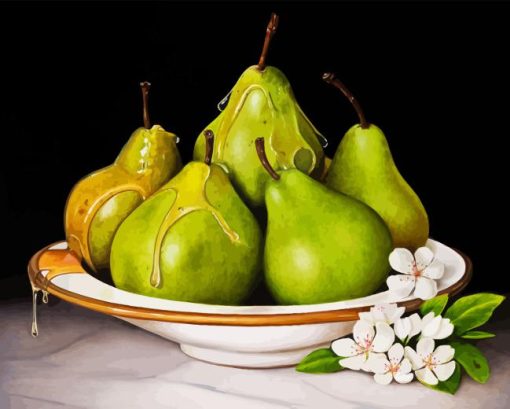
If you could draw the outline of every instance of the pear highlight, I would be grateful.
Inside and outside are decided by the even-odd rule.
[[[166,131],[159,125],[151,126],[148,111],[148,92],[150,84],[145,81],[142,85],[144,127],[135,130],[113,164],[90,174],[82,179],[73,187],[66,204],[64,216],[66,239],[71,249],[94,271],[109,268],[110,251],[113,238],[119,226],[126,217],[147,198],[181,169],[182,165],[174,134]]]
[[[250,206],[259,208],[264,202],[264,186],[269,177],[262,167],[253,147],[255,139],[260,135],[266,135],[268,148],[267,157],[272,167],[276,169],[287,169],[296,168],[319,179],[322,175],[324,168],[324,155],[321,143],[327,143],[303,112],[296,100],[289,81],[279,69],[265,65],[270,42],[278,26],[278,17],[273,13],[267,28],[262,54],[257,65],[247,68],[232,89],[228,102],[222,101],[221,105],[225,108],[207,128],[215,132],[216,138],[212,161],[227,168],[233,184]],[[202,133],[197,139],[194,150],[194,160],[200,160],[204,157],[205,141]]]
[[[349,100],[353,105],[361,122],[350,128],[341,140],[328,171],[326,179],[326,186],[353,197],[365,203],[375,210],[383,219],[391,231],[394,247],[405,247],[413,250],[424,245],[429,235],[429,222],[425,208],[417,195],[401,175],[393,159],[386,137],[380,128],[367,122],[361,107],[358,102],[346,87],[333,74],[327,73],[322,77],[325,81],[339,89]]]
[[[267,285],[274,298],[281,304],[307,304],[331,302],[365,296],[373,293],[383,284],[389,271],[388,257],[392,249],[391,235],[383,220],[371,208],[355,199],[330,189],[295,168],[277,172],[271,168],[264,147],[264,137],[256,140],[257,152],[262,165],[270,176],[265,193],[265,199],[268,215],[264,257],[264,272]]]
[[[120,226],[113,242],[111,257],[111,272],[114,283],[119,288],[144,295],[183,301],[214,304],[237,305],[246,300],[260,280],[262,267],[262,235],[259,225],[250,211],[242,201],[232,186],[228,176],[221,167],[211,163],[214,136],[212,131],[208,130],[204,132],[207,154],[204,162],[193,161],[186,165],[181,172],[135,210]]]

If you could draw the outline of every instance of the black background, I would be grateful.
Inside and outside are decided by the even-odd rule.
[[[280,26],[271,47],[268,63],[284,70],[304,111],[331,142],[327,152],[331,156],[343,134],[357,119],[347,101],[320,80],[321,73],[332,69],[351,88],[363,105],[369,120],[384,129],[400,171],[422,199],[431,220],[431,236],[472,256],[475,268],[470,290],[508,291],[505,234],[507,227],[506,183],[508,124],[508,8],[505,4],[441,3],[375,3],[252,4],[178,3],[141,4],[137,3],[90,5],[85,3],[61,4],[20,3],[0,5],[1,70],[2,77],[0,205],[2,233],[8,245],[2,250],[1,297],[19,297],[29,293],[26,265],[30,256],[43,246],[64,238],[63,211],[68,192],[79,178],[112,162],[132,131],[142,124],[139,81],[152,81],[150,102],[152,119],[180,136],[182,157],[189,160],[196,135],[218,114],[216,106],[246,67],[257,62],[270,11],[280,13]]]

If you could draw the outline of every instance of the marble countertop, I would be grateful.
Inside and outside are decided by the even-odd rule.
[[[123,408],[233,408],[237,409],[330,408],[405,408],[409,407],[444,408],[510,408],[510,309],[507,301],[487,329],[497,332],[497,338],[482,342],[481,347],[492,366],[492,377],[486,385],[479,385],[465,376],[457,394],[452,396],[425,388],[416,382],[406,385],[381,386],[375,383],[369,374],[349,371],[323,375],[301,374],[291,368],[260,370],[251,370],[217,366],[195,360],[182,353],[176,344],[114,318],[80,308],[62,301],[56,302],[50,295],[50,305],[38,305],[40,335],[36,339],[30,335],[31,305],[27,299],[0,303],[0,409]]]

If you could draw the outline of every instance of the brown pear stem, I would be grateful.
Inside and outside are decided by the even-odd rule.
[[[336,78],[335,74],[331,73],[323,73],[322,79],[327,83],[335,87],[340,90],[353,106],[359,118],[361,128],[365,129],[369,127],[369,124],[366,119],[363,111],[358,101],[345,85],[341,81]]]
[[[261,55],[258,63],[258,67],[261,71],[265,69],[266,65],[266,59],[269,47],[271,40],[275,33],[278,26],[279,18],[277,14],[273,13],[272,12],[270,20],[266,29],[266,33],[263,47]]]
[[[143,101],[143,117],[144,127],[148,130],[151,126],[148,109],[148,100],[149,90],[151,85],[149,82],[145,81],[140,83],[142,93]]]
[[[211,165],[213,153],[214,143],[214,134],[212,130],[208,129],[204,131],[205,143],[206,147],[205,152],[204,162],[207,166]]]
[[[264,142],[264,138],[260,137],[255,140],[256,150],[259,158],[262,164],[265,169],[275,181],[280,179],[280,175],[278,175],[274,169],[273,169],[268,160],[265,151]]]

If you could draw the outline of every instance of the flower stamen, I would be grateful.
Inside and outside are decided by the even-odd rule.
[[[411,274],[416,277],[420,277],[422,274],[422,270],[418,269],[418,268],[417,264],[415,260],[413,260],[411,268]]]

